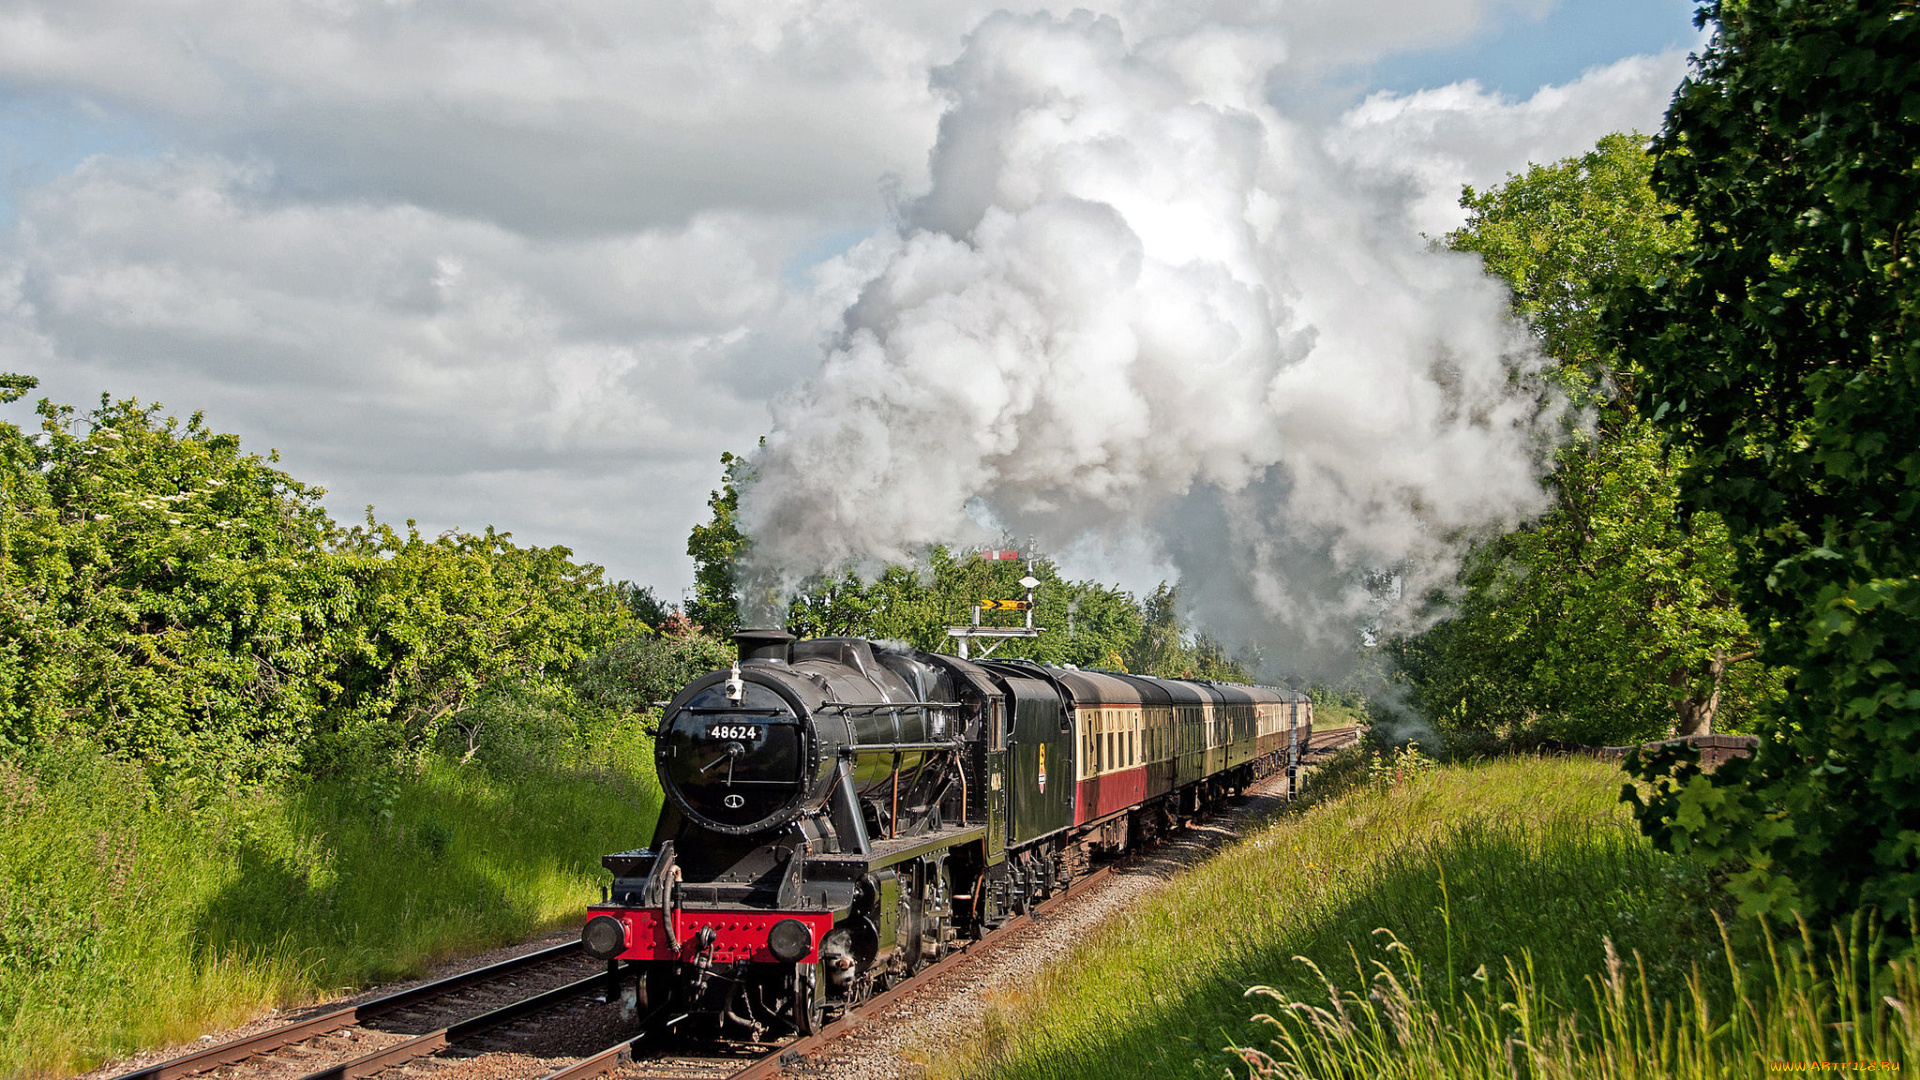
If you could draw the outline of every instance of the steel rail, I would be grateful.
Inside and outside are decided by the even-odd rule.
[[[947,962],[1003,940],[1003,936],[1035,921],[1035,917],[1046,914],[1112,872],[1115,866],[1107,866],[1074,879],[1065,889],[1023,913],[1013,916],[982,938],[962,942],[937,961],[923,967],[919,972],[853,1007],[817,1033],[772,1050],[728,1076],[725,1080],[757,1080],[776,1075],[780,1069],[796,1062],[861,1025],[869,1015],[922,988],[929,981],[954,969]],[[547,1075],[541,1080],[588,1080],[626,1064],[637,1062],[644,1045],[658,1034],[644,1029],[593,1055]]]
[[[725,1080],[766,1080],[860,1027],[874,1013],[923,988],[928,983],[955,970],[949,961],[1001,942],[1005,936],[1060,907],[1124,865],[1116,862],[1073,878],[1068,887],[1004,922],[983,937],[960,944],[938,961],[928,965],[904,981],[855,1006],[815,1034],[777,1048],[727,1076]],[[644,1046],[659,1033],[644,1029],[587,1058],[546,1075],[542,1080],[589,1080],[624,1065],[637,1062]],[[1278,774],[1268,779],[1277,782]]]
[[[306,1074],[299,1080],[351,1080],[372,1075],[398,1064],[431,1054],[460,1040],[549,1009],[605,987],[608,977],[602,972],[577,981],[489,1011],[387,1047]]]
[[[596,1077],[634,1060],[634,1053],[653,1033],[643,1032],[638,1035],[624,1038],[616,1044],[574,1064],[548,1074],[543,1080],[584,1080],[591,1077]]]
[[[349,1026],[384,1013],[579,952],[582,944],[575,940],[359,1003],[114,1076],[111,1080],[175,1080],[276,1050],[337,1028]]]
[[[728,1076],[726,1080],[769,1080],[786,1067],[800,1064],[809,1055],[853,1031],[871,1015],[916,991],[935,978],[953,970],[942,961],[929,966],[906,981],[862,1003],[818,1033],[790,1044]],[[1052,912],[1126,864],[1111,863],[1073,879],[1065,889],[1007,921],[983,938],[966,943],[948,956],[959,956],[998,942],[1003,936]]]
[[[1028,910],[1013,917],[983,938],[965,943],[939,962],[928,966],[905,981],[847,1011],[845,1015],[815,1034],[796,1041],[730,1075],[726,1080],[763,1080],[776,1076],[783,1068],[801,1063],[805,1058],[860,1027],[872,1016],[922,988],[939,976],[954,971],[944,962],[997,943],[1017,929],[1031,924],[1089,889],[1114,871],[1118,864],[1111,864],[1075,878],[1067,888]]]

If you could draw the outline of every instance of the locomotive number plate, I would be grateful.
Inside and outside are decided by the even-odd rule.
[[[708,729],[707,735],[710,739],[719,740],[754,740],[759,737],[760,729],[758,725],[742,724],[719,724]]]

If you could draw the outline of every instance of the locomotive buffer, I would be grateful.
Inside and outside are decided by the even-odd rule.
[[[972,620],[970,625],[948,627],[947,635],[957,641],[956,654],[963,659],[970,659],[970,643],[972,639],[996,639],[979,653],[978,659],[986,659],[1005,639],[1038,637],[1042,630],[1033,626],[1034,595],[1033,590],[1041,583],[1031,575],[1031,565],[1028,573],[1018,582],[1026,591],[1024,600],[983,600],[972,605]],[[1004,627],[982,625],[981,616],[984,610],[1010,610],[1025,611],[1024,626]]]

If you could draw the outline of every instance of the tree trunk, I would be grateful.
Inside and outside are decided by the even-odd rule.
[[[1697,696],[1689,696],[1680,700],[1677,707],[1678,715],[1676,735],[1680,737],[1712,734],[1714,721],[1720,701],[1725,672],[1729,661],[1725,649],[1715,649],[1705,671],[1710,680],[1708,692],[1704,699]]]

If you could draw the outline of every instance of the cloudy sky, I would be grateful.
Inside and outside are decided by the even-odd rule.
[[[674,599],[692,578],[684,541],[717,477],[720,452],[752,448],[780,399],[818,371],[863,284],[874,277],[907,208],[933,184],[928,165],[954,90],[942,77],[991,15],[1067,9],[939,0],[0,0],[0,368],[34,374],[54,399],[83,404],[104,392],[198,410],[260,451],[275,446],[293,475],[326,487],[335,517],[415,518],[428,530],[498,525],[525,542],[557,543]],[[1399,228],[1436,233],[1456,224],[1458,187],[1582,150],[1611,129],[1653,130],[1697,40],[1688,3],[1677,0],[1113,0],[1095,5],[1144,56],[1161,42],[1174,64],[1252,68],[1267,100],[1349,169],[1403,193]]]

